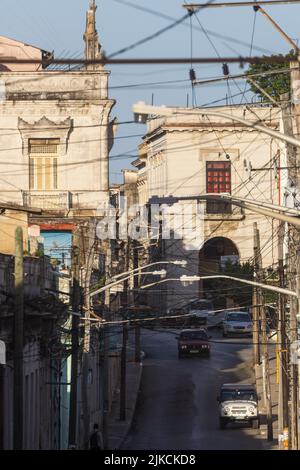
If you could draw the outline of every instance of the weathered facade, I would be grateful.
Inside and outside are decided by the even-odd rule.
[[[14,213],[5,212],[0,218],[0,249],[9,254],[14,254],[14,231],[16,226],[22,226],[24,234],[24,250],[38,249],[40,234],[52,232],[55,246],[57,233],[80,234],[85,230],[89,233],[81,247],[79,264],[81,288],[89,288],[90,276],[94,266],[87,266],[88,260],[96,258],[97,254],[94,250],[94,232],[88,230],[102,214],[103,204],[108,201],[109,191],[108,156],[113,143],[115,122],[110,116],[115,101],[109,97],[108,84],[110,72],[100,66],[91,64],[84,68],[64,70],[36,67],[11,67],[3,62],[0,72],[0,163],[2,169],[0,185],[0,201],[28,209],[28,219],[18,214],[14,221]],[[25,342],[24,356],[35,356],[36,361],[24,366],[25,374],[24,393],[28,395],[25,406],[24,447],[50,449],[67,448],[69,443],[69,406],[70,396],[72,315],[58,326],[57,336],[48,338],[44,349],[44,334],[39,325],[34,326],[34,337]],[[103,364],[100,340],[101,326],[92,324],[88,346],[88,374],[83,373],[82,348],[82,327],[80,331],[80,353],[78,359],[78,387],[76,442],[77,448],[83,448],[87,445],[89,429],[84,428],[102,420],[103,410]],[[101,47],[96,29],[95,2],[90,2],[84,37],[86,59],[91,60],[101,57]],[[109,407],[118,379],[119,355],[110,359],[108,383],[109,391]],[[16,58],[22,58],[26,53],[35,60],[51,57],[44,51],[13,41],[19,52]],[[4,419],[9,433],[5,438],[5,448],[12,448],[13,414],[9,403],[10,415]],[[64,292],[69,280],[56,272],[54,276],[55,284],[52,288],[57,296],[60,289]],[[3,42],[8,46],[0,51],[4,57],[15,58],[10,41]],[[9,365],[6,369],[6,395],[13,386]],[[37,234],[35,242],[27,231],[27,224]],[[50,317],[44,308],[40,316],[47,322]],[[41,215],[30,212],[32,208],[42,209]],[[88,405],[89,412],[88,420],[84,415],[84,406]],[[62,299],[70,304],[68,295],[60,294]],[[55,408],[50,410],[44,406],[44,400]],[[82,392],[86,386],[87,404]],[[33,412],[32,405],[35,401],[38,405]],[[71,242],[67,254],[71,258]],[[0,333],[4,332],[4,325],[2,321]],[[42,252],[37,250],[43,261]],[[36,284],[41,285],[41,277]],[[5,237],[7,232],[10,242]]]
[[[194,275],[209,275],[217,272],[227,259],[245,262],[253,257],[253,221],[257,222],[260,230],[264,267],[274,264],[277,255],[276,238],[277,223],[272,220],[230,204],[211,202],[197,202],[195,197],[208,193],[228,193],[241,197],[258,200],[266,200],[275,204],[281,203],[280,180],[285,175],[276,168],[284,165],[284,154],[278,141],[249,127],[220,117],[207,117],[197,109],[198,115],[187,115],[181,114],[166,118],[153,118],[148,121],[147,132],[140,147],[140,157],[133,165],[138,169],[137,180],[137,187],[141,204],[158,202],[168,204],[168,211],[171,215],[176,213],[176,205],[170,202],[170,198],[176,197],[179,204],[189,205],[190,221],[183,219],[181,224],[177,223],[171,230],[171,238],[162,241],[160,253],[164,259],[184,259],[188,261],[187,271],[174,267],[169,268],[169,276],[175,278],[183,274]],[[279,131],[280,123],[280,114],[277,109],[259,106],[236,106],[226,110],[227,114],[231,114],[252,122],[261,121],[266,126]],[[197,297],[203,295],[203,283],[194,283],[186,287],[178,282],[171,282],[163,285],[163,296],[156,293],[154,297],[160,305],[166,299],[166,308],[175,305],[181,300]],[[199,230],[203,231],[203,242],[182,239],[179,230],[190,224],[198,211],[202,219]],[[214,108],[218,112],[224,109]]]
[[[61,397],[64,391],[60,389],[60,373],[64,361],[67,356],[60,332],[60,327],[67,320],[66,305],[55,298],[49,291],[56,288],[56,275],[48,259],[24,257],[24,297],[25,301],[24,316],[23,378],[23,393],[24,405],[23,420],[24,424],[23,441],[23,449],[59,449],[61,444],[61,416],[62,408]],[[14,256],[0,254],[0,340],[4,342],[6,347],[6,364],[1,366],[1,419],[0,447],[6,449],[13,449],[14,417],[13,409],[14,391],[14,344],[13,340],[14,322]]]

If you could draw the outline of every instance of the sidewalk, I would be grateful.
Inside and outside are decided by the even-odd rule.
[[[109,419],[109,425],[108,448],[111,450],[116,450],[120,448],[124,441],[131,427],[137,402],[141,379],[142,375],[143,365],[142,363],[127,362],[127,396],[126,419],[125,421],[120,421],[120,393],[118,392],[113,400],[112,407]]]
[[[262,363],[257,367],[255,372],[256,376],[256,380],[257,392],[260,397],[259,406],[260,413],[261,419],[260,430],[260,434],[263,441],[263,445],[265,450],[278,450],[278,389],[278,385],[276,382],[276,357],[273,347],[273,351],[269,351],[270,357],[269,365],[270,369],[271,393],[272,406],[273,424],[273,441],[268,443],[267,436],[267,430],[266,409],[265,405],[263,388],[263,384]]]

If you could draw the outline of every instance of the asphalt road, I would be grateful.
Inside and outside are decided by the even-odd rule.
[[[252,429],[246,425],[231,425],[225,430],[219,430],[217,397],[220,384],[227,382],[254,382],[251,373],[251,351],[250,340],[245,338],[223,339],[218,332],[213,332],[211,358],[197,357],[178,359],[177,354],[177,344],[174,331],[151,331],[144,330],[142,334],[142,348],[146,354],[142,379],[141,388],[132,429],[123,445],[122,450],[168,450],[261,449],[261,441],[258,436],[258,431]]]

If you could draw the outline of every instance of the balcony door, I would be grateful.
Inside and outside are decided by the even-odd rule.
[[[58,177],[57,173],[58,157],[59,139],[29,139],[29,184],[30,190],[45,191],[49,191],[58,189]]]

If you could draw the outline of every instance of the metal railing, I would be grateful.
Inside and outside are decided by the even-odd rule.
[[[70,209],[71,205],[71,200],[69,192],[51,191],[34,191],[23,192],[23,203],[25,207],[33,207],[53,211],[61,211]]]

